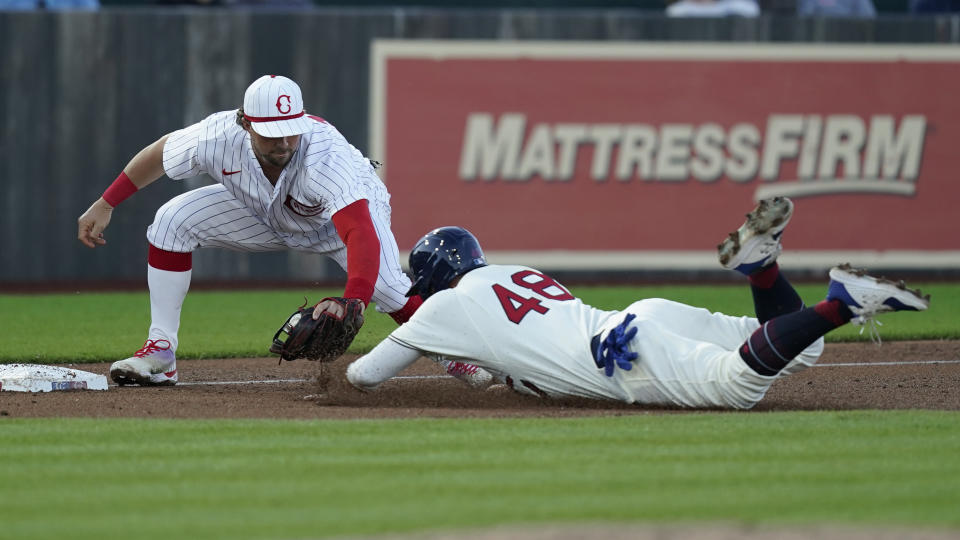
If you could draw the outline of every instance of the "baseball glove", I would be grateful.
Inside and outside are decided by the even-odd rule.
[[[302,358],[324,362],[336,360],[345,352],[364,323],[363,311],[365,306],[361,300],[354,298],[329,297],[323,300],[333,300],[344,308],[344,315],[339,318],[328,312],[323,312],[317,320],[313,319],[314,307],[302,307],[293,313],[275,334],[269,351],[278,354],[286,361]],[[286,334],[285,340],[281,335]]]

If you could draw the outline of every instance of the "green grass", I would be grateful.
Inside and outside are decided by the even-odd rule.
[[[856,411],[840,412],[652,414],[564,419],[493,419],[356,421],[75,419],[0,419],[0,538],[306,538],[480,528],[507,524],[608,523],[729,523],[737,525],[915,527],[960,530],[960,413],[937,411]],[[147,292],[61,295],[0,295],[0,361],[97,361],[124,357],[144,340],[149,319]],[[264,356],[274,331],[305,294],[313,299],[339,291],[192,292],[184,305],[180,357]],[[599,308],[618,309],[641,297],[663,297],[735,315],[752,314],[749,289],[734,285],[719,287],[575,287],[572,291]],[[884,315],[883,339],[960,338],[960,284],[935,284],[921,286],[934,296],[930,312],[919,314]],[[372,310],[353,351],[367,351],[395,327],[393,320]],[[823,297],[822,285],[797,288],[809,305]],[[829,335],[830,340],[866,340],[851,327]]]
[[[4,328],[0,346],[0,362],[84,362],[113,360],[127,356],[144,342],[149,324],[149,299],[146,291],[129,293],[91,293],[36,295],[0,295],[0,328]],[[273,333],[305,296],[315,300],[324,296],[338,294],[337,290],[284,291],[193,291],[188,296],[183,307],[178,358],[204,358],[266,355]],[[638,298],[663,297],[733,315],[753,315],[749,288],[740,285],[704,286],[689,285],[662,287],[572,287],[573,292],[592,305],[606,309],[621,309]],[[960,338],[960,284],[919,284],[933,296],[931,309],[924,314],[898,313],[883,316],[881,333],[884,340]],[[357,353],[369,351],[397,325],[387,316],[368,308],[367,323],[350,350]],[[825,292],[822,285],[800,285],[798,290],[809,306],[821,299]],[[858,335],[859,328],[848,326],[830,334],[827,340],[867,340],[866,335]]]
[[[344,421],[213,421],[69,419],[5,420],[0,424],[0,496],[4,538],[303,538],[441,529],[476,528],[515,523],[598,522],[686,523],[707,522],[784,525],[821,524],[959,528],[960,416],[951,413],[908,411],[884,412],[860,411],[836,413],[707,413],[569,419]]]

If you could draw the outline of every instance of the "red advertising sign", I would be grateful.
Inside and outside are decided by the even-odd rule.
[[[650,267],[659,265],[714,266],[713,250],[724,234],[738,227],[755,200],[778,195],[790,196],[798,206],[784,244],[799,263],[832,265],[834,256],[890,266],[960,266],[960,237],[952,217],[960,195],[953,159],[960,136],[960,110],[953,95],[960,86],[960,49],[935,46],[711,45],[544,42],[540,43],[383,41],[374,44],[371,155],[385,162],[384,178],[393,197],[393,226],[401,249],[408,249],[422,235],[436,226],[461,225],[475,233],[489,253],[521,253],[528,260],[560,251],[569,265]]]

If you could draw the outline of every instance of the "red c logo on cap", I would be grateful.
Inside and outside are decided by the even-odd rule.
[[[276,107],[281,114],[285,114],[290,113],[292,109],[290,96],[286,95],[280,95],[276,103]],[[286,103],[282,103],[282,100],[286,99]]]

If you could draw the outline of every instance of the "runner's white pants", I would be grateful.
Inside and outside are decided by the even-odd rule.
[[[731,316],[663,299],[647,299],[630,304],[623,312],[624,316],[630,312],[638,315],[631,324],[639,329],[629,348],[640,354],[632,370],[621,372],[626,388],[638,403],[674,405],[693,407],[729,407],[748,410],[761,400],[777,376],[762,376],[753,371],[741,358],[738,351],[740,346],[760,325],[756,318]],[[823,351],[823,337],[806,348],[779,376],[799,371],[816,363]],[[611,327],[623,321],[623,317],[615,317]]]

